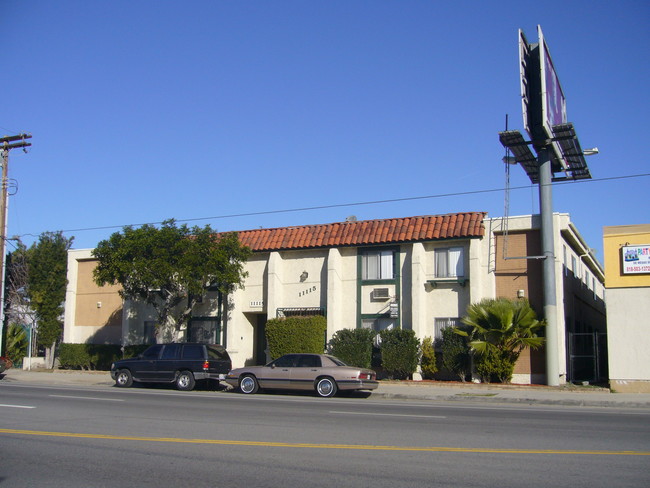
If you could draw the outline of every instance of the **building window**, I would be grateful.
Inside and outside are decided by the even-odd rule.
[[[390,280],[394,279],[394,250],[369,250],[362,253],[362,280]]]
[[[156,344],[156,327],[154,321],[144,321],[143,342],[145,344]]]
[[[434,340],[442,340],[442,330],[447,327],[458,327],[461,323],[459,318],[451,318],[447,317],[445,318],[435,318],[434,323]]]
[[[395,326],[395,320],[387,317],[378,317],[380,318],[368,319],[362,319],[362,328],[366,328],[374,330],[375,332],[379,332],[386,329],[393,329]]]
[[[464,249],[461,247],[453,247],[449,248],[445,248],[435,249],[435,278],[459,278],[465,276],[464,267]]]

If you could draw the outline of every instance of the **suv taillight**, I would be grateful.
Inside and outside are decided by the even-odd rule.
[[[203,366],[203,370],[206,371],[209,369],[209,361],[204,361]]]

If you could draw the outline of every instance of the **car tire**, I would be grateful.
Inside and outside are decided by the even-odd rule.
[[[251,375],[243,375],[239,381],[239,389],[241,393],[248,394],[256,394],[259,390],[259,384],[255,376]]]
[[[115,379],[115,383],[117,387],[126,388],[132,386],[133,382],[133,378],[131,372],[127,369],[122,369],[117,371]]]
[[[195,384],[195,379],[191,371],[181,371],[177,374],[176,379],[176,389],[183,391],[190,391],[194,388]]]
[[[315,388],[317,394],[322,397],[330,397],[335,396],[338,390],[338,387],[334,379],[329,377],[318,378]]]

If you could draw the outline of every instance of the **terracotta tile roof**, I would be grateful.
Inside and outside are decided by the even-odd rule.
[[[371,245],[458,238],[475,238],[482,237],[485,231],[483,223],[486,212],[469,212],[452,214],[347,222],[290,227],[238,231],[240,241],[254,251],[265,251]]]

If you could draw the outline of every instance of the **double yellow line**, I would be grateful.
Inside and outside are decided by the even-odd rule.
[[[131,436],[39,431],[12,429],[0,429],[0,434],[4,434],[93,439],[130,441],[216,445],[263,447],[278,447],[312,449],[333,449],[356,450],[427,452],[476,453],[517,454],[594,455],[619,456],[650,456],[650,451],[624,451],[580,450],[552,450],[518,449],[461,448],[441,447],[393,446],[362,445],[346,444],[320,444],[254,441],[219,440],[207,439],[192,439],[157,437]]]

